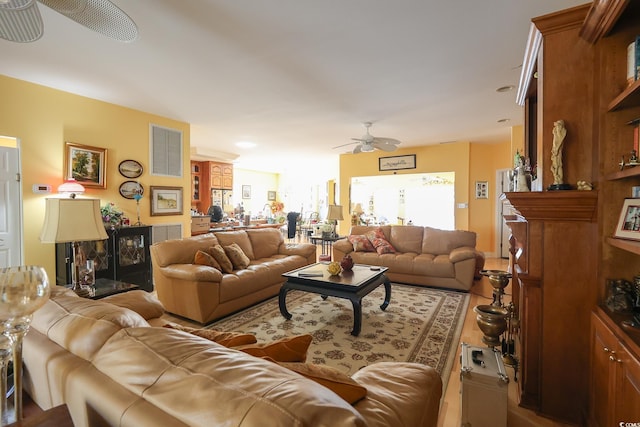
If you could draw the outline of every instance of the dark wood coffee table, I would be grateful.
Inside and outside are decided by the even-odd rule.
[[[292,314],[286,309],[286,296],[289,291],[295,289],[319,294],[325,299],[329,296],[350,299],[354,312],[354,325],[351,335],[358,336],[361,330],[362,316],[361,302],[363,297],[382,284],[385,288],[385,299],[380,309],[385,310],[389,304],[391,296],[391,285],[385,273],[388,268],[358,264],[354,265],[353,270],[349,272],[343,272],[339,275],[330,275],[327,270],[327,263],[318,263],[291,271],[282,275],[288,280],[282,285],[279,295],[279,306],[281,314],[287,319],[292,319]]]

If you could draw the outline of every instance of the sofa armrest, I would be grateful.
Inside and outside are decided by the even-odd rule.
[[[218,270],[212,267],[208,266],[193,264],[173,264],[165,267],[158,267],[159,272],[167,278],[172,279],[203,282],[221,282],[223,277],[222,273]]]
[[[475,248],[471,247],[465,247],[459,247],[452,250],[449,255],[449,260],[453,263],[475,258],[477,252]]]
[[[315,257],[316,251],[316,245],[309,243],[283,243],[279,246],[278,253],[284,255],[299,255],[305,258]]]
[[[366,420],[369,427],[393,426],[404,427],[424,427],[437,425],[439,413],[440,400],[442,395],[442,381],[436,370],[423,364],[404,362],[379,362],[362,368],[351,377],[367,389],[367,396],[353,406]]]
[[[344,254],[349,254],[347,253],[353,252],[353,244],[346,238],[344,239],[340,239],[333,243],[333,247]]]

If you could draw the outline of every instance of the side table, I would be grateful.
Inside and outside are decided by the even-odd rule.
[[[332,243],[339,240],[346,238],[346,236],[325,236],[319,237],[311,236],[310,241],[315,244],[321,243],[321,250],[320,261],[331,261],[331,253]]]
[[[85,297],[92,299],[98,299],[103,298],[108,296],[133,290],[140,289],[138,285],[133,284],[115,280],[104,278],[100,278],[95,280],[95,285],[91,287],[90,295]]]

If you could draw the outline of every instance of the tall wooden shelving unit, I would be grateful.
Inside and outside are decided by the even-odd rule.
[[[611,313],[602,307],[606,297],[606,278],[630,279],[640,273],[640,243],[613,237],[624,198],[631,196],[631,186],[640,185],[640,167],[620,171],[618,164],[622,155],[628,156],[632,148],[632,128],[625,123],[640,117],[640,81],[628,86],[626,80],[627,45],[640,33],[640,2],[625,0],[594,0],[593,4],[576,7],[534,19],[524,67],[529,72],[519,91],[536,110],[525,115],[526,129],[536,129],[525,136],[525,155],[537,157],[543,190],[553,181],[546,159],[550,159],[553,121],[563,119],[568,130],[563,152],[565,182],[575,185],[578,180],[591,181],[595,191],[542,191],[527,193],[508,193],[504,195],[516,212],[506,219],[512,230],[512,261],[514,294],[521,323],[518,354],[521,362],[520,403],[546,416],[579,425],[605,426],[640,418],[640,372],[639,353],[640,333],[621,326],[625,316]]]

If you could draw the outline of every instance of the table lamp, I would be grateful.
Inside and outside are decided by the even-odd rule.
[[[106,240],[108,237],[104,227],[100,210],[100,200],[96,199],[66,198],[47,198],[44,224],[41,232],[40,239],[42,243],[66,243],[71,242],[73,246],[73,257],[72,255],[74,273],[72,279],[73,285],[72,289],[81,296],[87,296],[89,291],[80,284],[80,266],[77,258],[81,241],[87,241]]]
[[[336,235],[337,221],[343,220],[342,207],[341,205],[329,205],[328,210],[327,219],[333,224],[332,231],[334,238]]]

